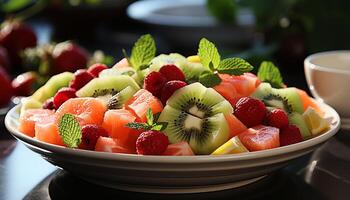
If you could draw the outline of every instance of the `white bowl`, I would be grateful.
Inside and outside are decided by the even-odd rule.
[[[105,186],[124,190],[154,193],[186,193],[205,192],[221,190],[233,188],[245,185],[251,183],[260,179],[274,171],[287,165],[289,161],[311,152],[325,142],[337,132],[340,126],[340,119],[336,111],[329,106],[320,102],[320,106],[326,111],[326,116],[332,118],[331,128],[325,133],[309,140],[295,144],[274,149],[255,152],[251,152],[231,155],[213,156],[208,155],[196,156],[145,156],[125,154],[98,152],[76,149],[72,149],[45,143],[29,137],[23,134],[17,130],[19,115],[19,105],[9,111],[6,117],[5,122],[7,128],[18,140],[22,142],[30,149],[39,154],[49,162],[70,172],[90,182]]]

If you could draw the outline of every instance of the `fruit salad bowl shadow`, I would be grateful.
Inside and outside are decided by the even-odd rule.
[[[5,121],[6,126],[13,136],[23,143],[30,149],[39,154],[49,162],[74,174],[87,181],[97,184],[118,189],[141,192],[154,193],[189,193],[206,192],[229,189],[242,186],[259,180],[276,170],[286,166],[288,162],[301,156],[311,152],[331,138],[339,130],[340,124],[340,119],[336,111],[326,104],[320,103],[321,108],[325,109],[326,117],[332,120],[330,129],[326,132],[314,138],[292,145],[262,151],[228,155],[212,156],[208,155],[194,156],[142,156],[138,155],[98,152],[76,149],[72,149],[45,143],[29,137],[23,134],[17,130],[19,115],[19,105],[10,110],[7,115]]]

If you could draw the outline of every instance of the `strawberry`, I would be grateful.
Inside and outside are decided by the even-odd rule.
[[[74,74],[74,79],[70,81],[69,87],[74,88],[72,89],[78,90],[84,86],[93,79],[94,79],[95,76],[86,70],[84,69],[79,69],[81,70],[77,70]]]
[[[55,108],[53,101],[53,97],[48,99],[47,99],[43,104],[42,108],[45,109],[54,110]]]
[[[20,55],[21,51],[22,51],[27,48],[36,46],[37,42],[37,38],[31,27],[28,26],[21,22],[14,20],[6,20],[2,25],[2,27],[0,31],[0,45],[1,45],[7,49],[10,57],[10,59],[12,66],[20,66],[21,64],[21,60]]]
[[[163,87],[161,95],[161,100],[164,106],[166,103],[166,102],[172,95],[175,91],[187,85],[187,83],[182,81],[176,80],[171,80],[173,81],[168,81]]]
[[[89,72],[96,77],[98,77],[99,73],[104,70],[109,68],[104,64],[98,63],[92,65],[88,68],[88,72]]]
[[[150,130],[151,131],[146,131],[142,133],[141,133],[136,142],[136,145],[137,153],[143,155],[162,155],[165,151],[166,150],[169,143],[168,137],[164,134],[163,133],[158,131]]]
[[[76,44],[75,44],[71,42],[67,41],[57,44],[54,48],[52,53],[54,72],[57,73],[68,71],[73,72],[79,69],[84,68],[85,68],[88,60],[88,54],[85,49],[84,49]]]
[[[185,81],[185,76],[183,72],[175,65],[171,64],[169,64],[161,67],[159,71],[167,80],[167,81],[176,80]]]
[[[99,126],[90,124],[82,127],[81,132],[82,130],[82,138],[81,142],[79,146],[80,149],[93,150],[95,149],[95,146],[99,137],[101,136],[104,137],[108,137],[108,135],[107,131],[103,128]]]
[[[288,125],[289,123],[287,114],[283,110],[279,109],[273,109],[272,111],[268,113],[266,118],[267,122],[268,125],[271,126],[278,128],[281,128]]]
[[[37,78],[36,74],[33,72],[27,72],[17,76],[12,82],[12,87],[14,88],[14,92],[16,96],[29,96],[32,94],[33,90],[33,84],[36,82]]]
[[[63,87],[65,88],[61,88],[55,95],[53,99],[53,103],[55,108],[58,109],[63,103],[69,99],[77,97],[75,93],[76,93],[76,90],[72,88]]]
[[[153,71],[146,76],[144,80],[144,89],[148,90],[150,92],[155,96],[159,98],[161,94],[162,89],[165,83],[166,83],[166,79],[161,73]]]
[[[237,102],[235,106],[234,113],[235,116],[245,125],[249,128],[257,125],[262,124],[263,121],[267,113],[267,111],[266,107],[262,101],[260,100],[249,97],[241,97]]]
[[[12,87],[10,78],[6,71],[0,65],[0,89],[1,93],[0,102],[0,107],[7,106],[9,103],[14,92]]]
[[[7,49],[1,46],[0,47],[0,66],[1,66],[7,70],[9,72],[11,68],[10,64],[9,55]]]
[[[298,127],[294,125],[288,125],[280,129],[280,145],[283,146],[284,146],[297,143],[302,141],[302,137],[300,131]]]

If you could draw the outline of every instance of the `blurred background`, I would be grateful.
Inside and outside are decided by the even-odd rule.
[[[306,56],[312,53],[326,50],[343,49],[349,49],[350,43],[350,2],[341,0],[263,0],[142,0],[138,1],[126,0],[0,0],[0,19],[1,23],[0,40],[0,88],[1,94],[0,107],[7,104],[5,96],[26,96],[31,94],[33,90],[45,82],[50,75],[64,71],[74,71],[78,68],[82,68],[97,62],[101,62],[111,66],[122,57],[122,48],[129,50],[134,42],[141,34],[150,33],[155,37],[157,44],[157,53],[178,52],[186,56],[196,54],[199,39],[205,37],[217,44],[221,54],[225,56],[237,56],[247,59],[252,65],[257,66],[264,60],[271,60],[278,65],[287,84],[307,89],[303,71],[303,61]],[[5,82],[12,81],[11,87],[6,88]]]

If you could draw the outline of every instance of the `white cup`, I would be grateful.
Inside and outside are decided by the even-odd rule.
[[[337,51],[331,51],[319,53],[314,54],[307,57],[304,62],[304,67],[306,79],[311,92],[315,98],[324,102],[330,105],[335,108],[342,118],[350,118],[350,50],[341,50]]]

